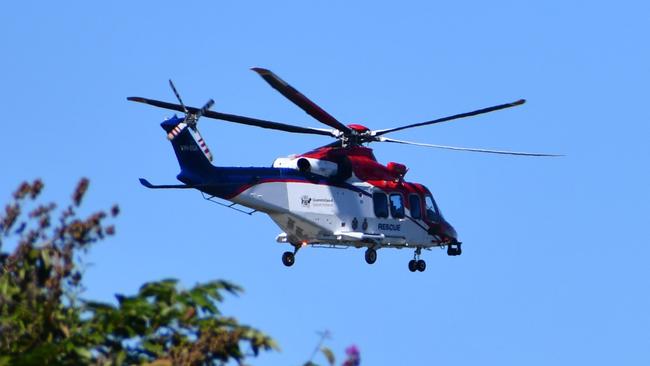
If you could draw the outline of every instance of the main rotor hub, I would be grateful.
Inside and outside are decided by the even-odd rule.
[[[340,132],[342,133],[337,137],[342,141],[343,148],[344,147],[358,146],[365,142],[369,142],[368,138],[371,134],[371,130],[365,126],[358,124],[348,124],[347,126],[350,130],[351,133]]]
[[[348,127],[352,130],[358,133],[358,134],[362,134],[367,132],[370,131],[369,128],[359,124],[348,124],[347,127]]]

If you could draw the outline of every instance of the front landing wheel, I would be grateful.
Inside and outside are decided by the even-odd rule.
[[[282,261],[285,266],[290,267],[295,263],[295,257],[294,253],[287,251],[288,252],[284,252],[282,256]]]
[[[365,261],[369,264],[373,264],[375,263],[377,258],[377,254],[376,250],[372,248],[368,248],[365,253]]]

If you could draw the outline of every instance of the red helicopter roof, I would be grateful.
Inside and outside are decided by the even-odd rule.
[[[385,166],[377,161],[372,149],[362,146],[338,147],[325,146],[301,155],[303,157],[329,161],[339,163],[347,158],[355,175],[360,179],[379,187],[384,187],[388,184],[393,183],[397,184],[403,182],[403,178],[408,169],[405,165],[392,162]]]

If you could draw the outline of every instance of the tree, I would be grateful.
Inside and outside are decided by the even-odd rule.
[[[133,364],[178,365],[218,365],[233,360],[241,364],[247,356],[256,356],[262,350],[278,349],[272,338],[251,327],[239,324],[236,319],[223,316],[217,306],[224,298],[224,293],[239,294],[242,288],[225,281],[213,281],[195,286],[188,290],[180,289],[176,281],[170,279],[144,284],[135,296],[117,295],[118,305],[79,300],[83,274],[80,259],[92,245],[115,233],[114,226],[103,223],[119,215],[119,207],[113,206],[108,212],[100,211],[81,219],[76,215],[89,185],[88,179],[81,179],[73,194],[72,202],[61,211],[55,223],[52,218],[57,208],[53,203],[36,205],[36,202],[44,186],[40,180],[20,185],[0,219],[0,365],[35,365],[39,364],[76,365],[110,365]],[[25,214],[27,206],[35,207]]]

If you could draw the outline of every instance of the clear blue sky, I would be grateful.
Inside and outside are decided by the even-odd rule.
[[[46,183],[46,198],[65,202],[79,176],[92,179],[86,207],[107,208],[116,201],[122,208],[115,237],[91,249],[86,277],[87,297],[111,302],[115,293],[134,293],[142,282],[169,277],[179,277],[185,286],[221,277],[246,287],[243,297],[228,298],[223,311],[266,331],[278,340],[283,350],[250,361],[257,365],[299,365],[308,358],[318,338],[314,332],[329,328],[334,337],[328,344],[341,357],[346,346],[358,344],[365,365],[576,365],[647,365],[650,361],[650,319],[648,215],[649,157],[650,9],[646,1],[555,1],[533,2],[495,0],[451,2],[310,1],[190,3],[170,2],[6,2],[0,12],[0,105],[4,114],[0,192],[5,201],[19,181],[41,177]],[[179,168],[159,123],[170,112],[125,101],[133,95],[173,101],[166,79],[173,77],[187,104],[198,105],[214,97],[216,110],[322,128],[247,68],[267,66],[341,120],[382,129],[524,98],[525,106],[475,118],[396,133],[391,137],[439,144],[563,153],[567,158],[518,158],[400,146],[373,145],[380,162],[399,161],[410,168],[407,178],[428,185],[465,244],[463,256],[451,258],[441,251],[426,252],[427,272],[412,274],[406,269],[412,251],[381,250],[376,265],[365,265],[362,250],[303,250],[293,268],[284,268],[279,257],[286,248],[273,241],[280,230],[264,215],[248,217],[203,201],[196,191],[148,191],[137,183],[140,176],[157,183],[174,183]],[[201,129],[219,165],[268,166],[276,157],[306,151],[329,141],[323,137],[294,135],[203,119]]]

